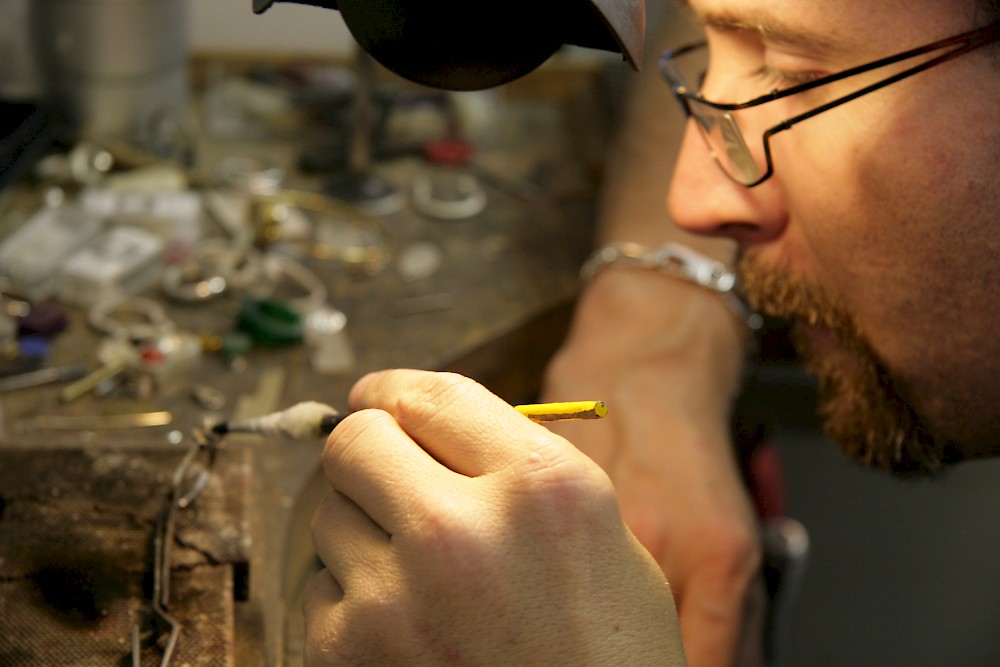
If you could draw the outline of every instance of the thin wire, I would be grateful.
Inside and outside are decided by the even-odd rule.
[[[154,619],[167,625],[167,639],[160,661],[160,667],[169,667],[180,637],[182,626],[168,611],[170,601],[171,547],[174,540],[176,510],[191,507],[207,485],[215,458],[219,437],[196,428],[192,433],[195,444],[190,447],[174,470],[164,509],[158,518],[153,540],[153,591],[150,602],[149,610]],[[188,490],[182,494],[183,482],[197,455],[206,450],[208,457],[208,467],[200,472]],[[131,648],[133,667],[140,667],[141,655],[138,624],[133,624]]]

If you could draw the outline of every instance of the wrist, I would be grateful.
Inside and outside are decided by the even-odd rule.
[[[628,241],[614,241],[598,247],[588,258],[581,268],[580,275],[585,282],[591,281],[600,273],[608,269],[644,270],[658,273],[675,280],[698,287],[715,296],[724,302],[741,325],[746,325],[748,334],[757,324],[757,317],[751,317],[750,310],[736,292],[736,275],[721,261],[703,254],[684,244],[669,242],[654,246]]]
[[[588,353],[598,358],[607,357],[621,360],[622,356],[645,356],[651,348],[664,349],[702,344],[737,365],[741,364],[748,337],[742,323],[734,318],[730,307],[713,292],[655,271],[621,269],[599,271],[586,286],[579,298],[567,343],[589,347]]]
[[[615,271],[601,271],[587,287],[578,304],[569,334],[545,373],[548,396],[583,389],[612,392],[626,385],[657,383],[668,384],[668,393],[678,392],[677,400],[686,405],[714,406],[710,412],[726,414],[737,386],[743,363],[745,336],[726,305],[712,294],[700,288],[651,271]]]

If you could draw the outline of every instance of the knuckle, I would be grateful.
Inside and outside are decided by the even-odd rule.
[[[326,498],[317,506],[312,515],[310,523],[310,530],[315,542],[317,535],[321,535],[326,526],[329,522],[329,515],[327,509],[330,493]]]
[[[412,548],[425,559],[464,560],[471,554],[489,550],[481,545],[491,543],[494,532],[491,518],[476,512],[474,508],[467,508],[464,499],[456,494],[443,492],[432,498],[425,498],[411,508],[411,530],[408,536]]]
[[[393,423],[391,416],[379,409],[365,409],[351,414],[344,418],[335,430],[327,439],[322,456],[324,463],[328,468],[349,465],[354,458],[365,455],[362,443],[366,436],[372,432],[381,429],[389,428]]]
[[[325,538],[326,533],[342,514],[346,503],[349,502],[344,494],[332,489],[316,507],[311,517],[310,528],[314,541]]]
[[[485,389],[471,379],[456,373],[442,372],[428,375],[428,381],[413,386],[396,397],[390,410],[402,424],[417,425],[424,424],[440,414],[441,407],[472,398],[479,401],[485,398]]]
[[[306,664],[319,665],[407,664],[404,658],[415,644],[414,605],[402,592],[402,588],[381,580],[375,584],[354,587],[331,607],[325,593],[322,578],[327,573],[321,572],[314,575],[303,595],[302,610],[306,622],[305,631]]]
[[[578,452],[548,445],[534,450],[527,463],[529,470],[520,472],[525,493],[531,494],[533,511],[553,527],[563,531],[571,530],[593,519],[605,517],[610,514],[619,515],[617,499],[612,482],[605,472],[595,463]]]

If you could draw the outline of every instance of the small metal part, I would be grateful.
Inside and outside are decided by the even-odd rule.
[[[124,359],[116,359],[89,373],[67,386],[60,392],[59,397],[62,402],[72,402],[92,390],[102,382],[121,373],[126,369],[127,365]]]
[[[326,301],[328,294],[327,288],[322,279],[304,265],[288,256],[277,254],[264,257],[264,270],[266,275],[274,284],[276,288],[283,278],[286,278],[306,292],[301,296],[288,299],[288,303],[295,311],[304,316],[322,307]]]
[[[131,635],[132,667],[141,667],[140,653],[141,649],[140,642],[140,633],[138,624],[133,624],[131,631]]]
[[[190,432],[194,443],[187,451],[173,472],[163,511],[157,521],[153,538],[153,553],[152,574],[153,588],[148,611],[151,618],[154,632],[166,632],[167,639],[163,645],[160,667],[169,667],[183,627],[168,612],[170,604],[171,548],[174,543],[176,512],[191,507],[210,481],[212,468],[220,438],[197,427]],[[208,465],[200,470],[185,491],[183,486],[195,462],[197,455],[207,451]],[[140,665],[139,625],[135,624],[132,630],[132,665]]]
[[[100,145],[89,142],[82,142],[74,146],[68,155],[68,167],[72,180],[81,184],[93,184],[102,179],[111,169],[114,165],[114,157],[110,152]]]
[[[216,431],[217,422],[209,419],[205,419],[203,424],[192,429],[190,434],[193,440],[203,448],[208,448],[217,446],[221,438]]]
[[[340,332],[347,326],[347,316],[341,311],[331,306],[323,306],[309,313],[304,321],[306,340],[312,343],[316,337],[320,336],[336,334]]]
[[[449,293],[438,293],[426,294],[399,299],[394,303],[394,309],[397,315],[409,315],[451,309],[454,305],[454,297]]]
[[[204,384],[196,384],[191,389],[191,394],[193,399],[204,409],[213,411],[220,410],[226,405],[226,396],[222,391]]]
[[[11,376],[0,379],[0,393],[18,390],[56,382],[74,380],[84,377],[87,372],[86,366],[82,364],[69,364],[71,365],[43,368],[38,370]]]
[[[88,322],[96,330],[122,340],[135,341],[154,339],[173,331],[176,327],[167,315],[161,303],[151,298],[135,296],[122,299],[112,298],[100,301],[92,305],[88,312]]]
[[[766,664],[779,664],[792,620],[792,610],[800,592],[810,553],[809,533],[804,525],[791,517],[777,516],[763,519],[761,530],[761,541],[763,553],[762,571],[769,603],[765,616],[764,653]]]
[[[441,266],[444,259],[444,252],[438,244],[427,241],[418,241],[408,245],[401,250],[397,259],[396,266],[398,272],[405,281],[412,282],[432,276]]]
[[[226,278],[221,275],[202,276],[197,266],[192,263],[169,264],[162,272],[160,286],[163,291],[168,297],[184,303],[197,303],[212,299],[224,293],[229,288]]]
[[[219,185],[242,191],[259,194],[273,194],[279,191],[285,178],[285,171],[279,164],[268,158],[258,155],[237,154],[223,158],[216,166],[214,170],[214,176]]]
[[[401,210],[405,204],[406,199],[402,192],[392,184],[374,172],[345,170],[334,174],[324,183],[324,192],[330,196],[358,207],[368,214],[375,216],[389,216]]]
[[[354,366],[356,361],[352,345],[346,328],[347,318],[343,312],[330,306],[323,306],[312,313],[305,319],[305,339],[312,347],[310,362],[313,371],[322,374],[332,374],[350,371]]]
[[[486,193],[475,176],[470,173],[459,171],[443,170],[439,173],[423,173],[415,176],[412,187],[412,201],[414,208],[428,216],[445,220],[457,220],[473,217],[485,209],[487,201]]]
[[[38,415],[26,421],[22,427],[27,430],[91,430],[152,427],[170,424],[174,418],[170,411],[154,411],[149,412],[130,414],[106,415]]]
[[[182,509],[191,506],[207,485],[211,476],[209,470],[203,469],[198,475],[188,491],[177,500],[177,506]]]

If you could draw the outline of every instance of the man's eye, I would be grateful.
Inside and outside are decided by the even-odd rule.
[[[775,68],[765,64],[753,73],[755,78],[762,82],[763,87],[773,90],[781,90],[813,81],[821,77],[821,73],[814,71],[791,72]]]

